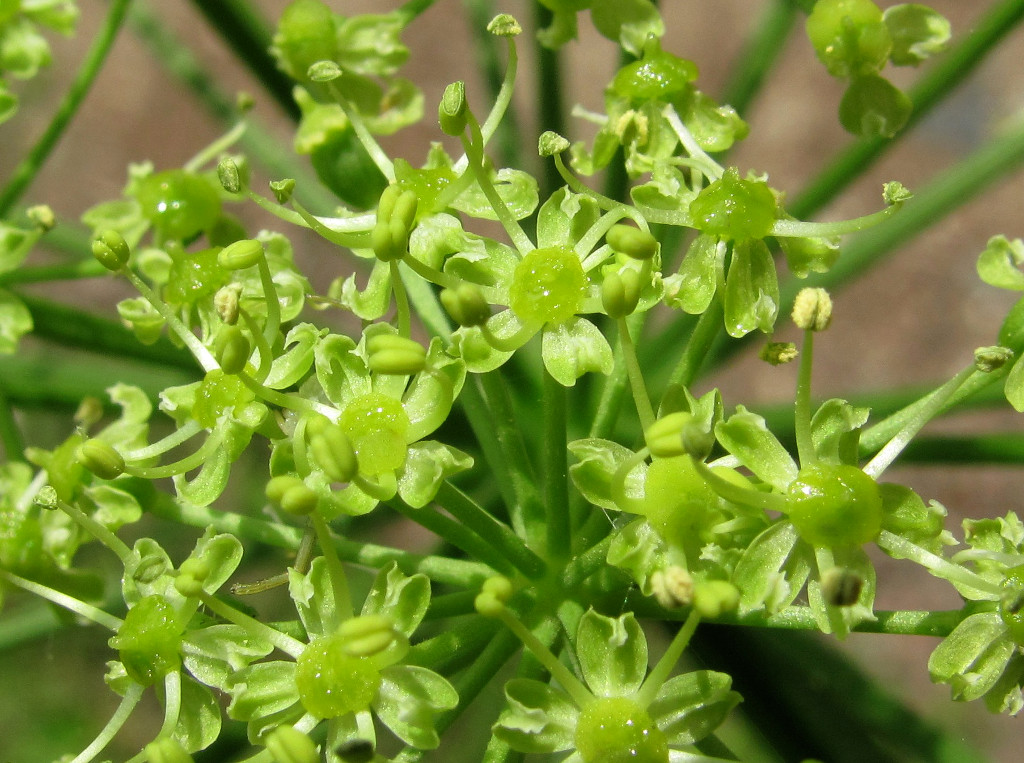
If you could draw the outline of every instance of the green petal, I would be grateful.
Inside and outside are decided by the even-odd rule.
[[[997,612],[985,612],[969,616],[958,625],[948,637],[942,641],[929,658],[928,667],[932,681],[950,684],[953,699],[967,701],[979,698],[996,684],[1017,648],[1015,643],[1008,636],[1006,626]]]
[[[729,713],[741,700],[740,694],[731,690],[731,678],[726,674],[708,670],[700,670],[676,676],[663,684],[649,708],[650,717],[666,735],[670,744],[677,746],[692,744],[709,735],[723,722]]]
[[[542,355],[545,366],[554,379],[564,386],[573,386],[578,378],[589,372],[596,372],[610,374],[614,366],[614,359],[611,348],[604,336],[596,326],[586,319],[575,317],[563,323],[550,324],[544,328],[542,336]]]
[[[584,680],[596,696],[611,697],[630,697],[638,690],[646,674],[648,663],[648,652],[645,634],[632,613],[628,612],[618,618],[610,618],[599,614],[592,609],[584,614],[580,621],[576,643],[576,650]]]
[[[512,679],[505,684],[505,693],[508,704],[499,717],[493,728],[494,735],[508,744],[516,751],[531,753],[559,752],[573,748],[578,709],[563,692],[539,681],[527,679]]]
[[[420,749],[435,749],[439,743],[439,738],[434,726],[436,715],[442,711],[454,708],[458,702],[458,695],[450,683],[438,674],[420,666],[397,665],[381,670],[382,683],[372,708],[383,723],[404,742]]]
[[[406,636],[411,637],[424,617],[430,602],[430,583],[428,578],[422,574],[407,576],[399,570],[395,562],[391,562],[379,571],[363,605],[361,615],[386,615],[394,621],[395,628]]]

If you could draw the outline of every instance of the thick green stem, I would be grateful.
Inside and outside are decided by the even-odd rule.
[[[796,393],[794,421],[799,462],[801,466],[808,466],[816,462],[815,451],[811,431],[811,381],[813,362],[814,330],[804,330],[804,336],[803,347],[801,351],[799,372]]]
[[[327,523],[322,516],[314,512],[310,519],[326,563],[334,596],[335,606],[340,620],[347,620],[353,616],[354,610],[346,573],[343,568],[335,547],[335,540]]]
[[[655,422],[655,415],[646,386],[635,348],[629,330],[629,326],[625,318],[619,318],[617,324],[620,346],[641,427],[645,431]]]
[[[534,579],[541,577],[545,573],[546,565],[544,561],[525,545],[519,536],[488,513],[474,500],[449,482],[445,481],[441,485],[437,495],[437,502],[463,524],[503,554],[517,569],[529,578]]]
[[[797,13],[790,0],[773,0],[760,14],[752,35],[746,42],[743,49],[735,59],[735,65],[723,90],[722,102],[735,108],[741,115],[745,114],[759,92],[768,74],[782,52],[793,28]]]
[[[24,439],[15,419],[13,407],[2,387],[0,387],[0,441],[7,461],[24,461]]]
[[[38,173],[59,141],[88,93],[95,79],[101,70],[125,19],[131,0],[113,0],[102,25],[64,98],[43,134],[15,169],[5,188],[0,193],[0,217],[6,216]]]
[[[548,560],[563,561],[570,555],[572,537],[568,489],[566,388],[545,372],[543,384],[543,493],[545,544]]]

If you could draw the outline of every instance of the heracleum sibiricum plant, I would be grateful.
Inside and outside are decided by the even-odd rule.
[[[936,639],[927,670],[958,699],[1012,715],[1024,709],[1024,525],[1015,511],[950,527],[943,506],[888,478],[888,470],[932,419],[980,400],[1024,408],[1024,300],[954,376],[924,393],[870,405],[813,396],[814,345],[827,342],[833,316],[853,307],[829,294],[879,256],[1024,159],[1024,131],[1013,127],[917,196],[895,179],[878,189],[876,208],[850,220],[812,221],[813,213],[946,95],[1024,16],[1024,1],[993,0],[972,30],[959,32],[929,6],[853,0],[773,0],[741,59],[731,104],[701,90],[698,64],[665,43],[665,23],[652,0],[545,0],[515,4],[523,22],[483,0],[465,3],[477,42],[499,63],[490,92],[473,93],[459,71],[435,101],[417,86],[402,34],[442,1],[414,0],[353,16],[343,0],[283,2],[271,27],[244,1],[205,0],[196,6],[296,120],[293,145],[271,143],[248,97],[230,109],[194,62],[140,4],[112,0],[93,47],[52,124],[0,192],[0,439],[0,644],[6,652],[83,631],[103,633],[106,664],[88,665],[118,698],[110,718],[60,761],[326,763],[549,760],[592,763],[746,760],[981,760],[970,748],[841,671],[829,697],[846,730],[804,737],[786,682],[763,678],[777,716],[752,735],[738,731],[749,667],[716,664],[698,642],[704,629],[786,629],[811,662],[833,659],[791,631],[916,633]],[[178,168],[131,164],[122,193],[83,212],[84,233],[26,193],[130,18],[137,34],[227,122],[223,135]],[[793,26],[807,35],[823,74],[839,81],[838,123],[858,138],[811,191],[793,202],[755,167],[733,165],[728,152],[748,135],[745,108]],[[33,77],[52,57],[43,29],[72,33],[78,13],[72,0],[0,1],[0,120],[19,119],[15,80]],[[70,360],[52,359],[64,381],[37,380],[18,350],[33,341],[147,360],[177,374],[174,381],[141,384],[128,373],[97,397]],[[793,407],[767,419],[751,401],[726,400],[704,374],[745,346],[771,366],[797,363]],[[558,98],[559,52],[589,25],[620,60],[600,108],[579,103],[567,122]],[[963,605],[947,612],[876,610],[876,562],[883,555],[918,565],[953,588]],[[31,295],[27,284],[116,278],[125,296],[100,316]],[[978,256],[977,274],[989,287],[1024,291],[1024,243],[1004,230]],[[522,53],[538,53],[540,128],[511,130]],[[57,444],[36,441],[22,411],[68,401],[81,403]],[[389,155],[380,138],[422,121],[436,133],[419,163]],[[335,280],[316,284],[291,240],[302,227],[323,239]],[[377,533],[398,515],[431,531],[438,542],[413,552]],[[806,680],[806,664],[766,649],[754,675]],[[890,68],[925,65],[919,82],[906,93],[891,82]],[[236,212],[259,206],[274,225],[250,230]],[[46,264],[33,253],[50,240],[65,253],[61,264]],[[135,725],[147,741],[126,752],[123,729]],[[798,342],[774,337],[792,322]],[[2,756],[26,749],[3,739]]]

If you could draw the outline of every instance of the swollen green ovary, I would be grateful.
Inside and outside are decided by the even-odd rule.
[[[575,736],[576,749],[586,763],[667,763],[669,759],[667,739],[664,733],[655,725],[644,707],[634,700],[626,697],[610,697],[596,699],[581,711],[577,725]]]
[[[407,453],[406,437],[410,423],[400,401],[379,393],[372,393],[355,399],[345,409],[339,423],[342,429],[349,438],[356,453],[360,472],[371,475],[380,474],[398,469],[404,464]]]
[[[580,309],[587,290],[588,280],[576,253],[570,249],[556,246],[533,250],[523,257],[515,269],[510,290],[510,308],[524,323],[562,323],[573,317]]]
[[[367,659],[344,654],[340,638],[335,636],[315,639],[297,659],[295,678],[300,700],[304,708],[311,714],[320,718],[333,718],[367,709],[375,698],[381,683],[380,673]]]

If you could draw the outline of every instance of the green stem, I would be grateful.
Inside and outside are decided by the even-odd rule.
[[[103,276],[109,274],[108,270],[94,258],[56,265],[23,267],[0,274],[0,286],[5,287],[18,284],[33,283],[45,283],[54,281],[75,280]]]
[[[682,627],[678,629],[669,646],[644,681],[637,695],[637,699],[645,708],[652,702],[669,676],[688,645],[701,620],[700,614],[695,610],[691,610]]]
[[[876,542],[879,547],[894,557],[908,559],[924,567],[936,576],[951,582],[957,582],[969,587],[988,593],[996,600],[1004,592],[1000,584],[993,583],[960,565],[938,556],[891,532],[883,530]]]
[[[899,138],[909,133],[910,129],[950,94],[1024,17],[1024,0],[1003,0],[991,8],[985,15],[972,25],[971,31],[963,40],[934,62],[909,93],[914,106],[908,124],[894,139],[868,138],[857,141],[841,152],[806,186],[789,207],[792,214],[798,218],[805,219],[824,206],[871,167],[875,160],[896,144]]]
[[[113,0],[102,26],[94,39],[65,96],[43,134],[25,156],[15,169],[5,188],[0,193],[0,217],[6,216],[36,176],[66,130],[102,68],[122,25],[131,0]]]
[[[163,722],[156,738],[168,737],[172,735],[177,726],[181,709],[182,691],[181,683],[182,677],[180,670],[171,670],[164,677],[164,697],[165,713]]]
[[[73,504],[57,499],[56,506],[67,515],[87,532],[106,546],[116,555],[122,563],[127,563],[132,553],[130,548],[108,528],[100,523]]]
[[[13,406],[1,386],[0,388],[0,439],[7,461],[24,461],[24,439],[15,419]]]
[[[521,538],[507,526],[497,520],[470,497],[449,482],[445,480],[441,485],[436,498],[437,502],[454,517],[499,551],[521,572],[530,579],[542,578],[546,570],[546,563],[522,542]]]
[[[538,94],[536,104],[539,110],[535,134],[539,135],[545,131],[552,131],[565,136],[565,109],[563,95],[564,76],[560,51],[548,48],[540,44],[539,40],[535,40],[536,73],[534,93]],[[556,168],[550,163],[543,163],[540,187],[540,197],[546,199],[560,184],[560,178]],[[542,29],[550,25],[553,15],[549,9],[538,3],[533,3],[535,28]]]
[[[133,476],[151,480],[172,477],[179,474],[183,474],[202,465],[208,458],[212,452],[222,447],[221,438],[210,435],[206,439],[201,446],[192,453],[177,461],[168,464],[157,466],[138,466],[128,462],[125,467],[125,472]],[[183,429],[188,428],[187,423]]]
[[[474,558],[488,565],[496,572],[506,575],[515,575],[515,566],[500,552],[462,524],[451,519],[438,512],[431,506],[416,508],[409,507],[405,502],[396,497],[384,503],[410,520],[418,524]]]
[[[566,566],[562,574],[562,581],[564,590],[573,591],[588,578],[599,571],[606,568],[608,548],[613,537],[608,534],[585,552],[576,556]]]
[[[334,539],[325,519],[318,513],[314,512],[311,517],[311,522],[326,563],[333,591],[336,611],[340,620],[346,620],[352,617],[354,612],[347,576],[336,551]]]
[[[300,657],[306,645],[302,642],[275,629],[238,610],[207,592],[203,591],[198,597],[204,605],[208,609],[225,620],[238,626],[255,637],[265,640],[293,658]]]
[[[396,306],[396,320],[399,335],[407,338],[411,336],[411,318],[408,299],[399,270],[397,261],[388,262],[393,294],[395,298]]]
[[[711,304],[699,318],[691,333],[679,362],[670,377],[666,392],[678,386],[689,387],[697,377],[702,365],[709,356],[716,339],[721,335],[723,307],[721,298],[716,294]]]
[[[436,582],[465,587],[477,587],[494,574],[494,570],[482,564],[458,559],[416,554],[381,545],[355,542],[336,537],[333,544],[342,560],[378,569],[393,561],[408,575],[423,573]],[[170,499],[154,501],[147,509],[150,513],[165,520],[202,529],[211,526],[219,532],[227,532],[262,545],[294,551],[299,548],[304,533],[301,529],[208,507],[180,506]]]
[[[912,416],[908,418],[900,429],[871,460],[863,469],[864,473],[876,479],[890,466],[913,438],[939,411],[972,375],[981,373],[972,364],[962,370],[951,379],[925,398],[921,405],[916,407]]]
[[[102,751],[124,725],[140,700],[144,691],[144,687],[132,681],[126,689],[123,697],[118,707],[105,726],[89,746],[73,759],[70,763],[88,763]]]
[[[395,181],[394,165],[387,154],[373,136],[355,105],[351,104],[334,82],[329,82],[328,87],[332,96],[341,107],[360,142],[376,166],[391,184]]]
[[[0,568],[0,578],[28,592],[32,593],[85,619],[89,620],[107,628],[112,631],[117,632],[124,623],[121,619],[102,610],[42,584],[21,577]]]
[[[796,435],[798,459],[801,466],[808,466],[816,462],[814,446],[811,431],[811,381],[813,362],[814,330],[804,330],[803,335],[803,346],[801,353],[796,393],[794,422]]]
[[[549,374],[545,372],[543,384],[543,436],[542,455],[544,467],[542,471],[542,501],[544,509],[545,547],[548,559],[557,563],[568,558],[571,552],[571,542],[572,538],[568,489],[567,432],[566,389]]]
[[[634,344],[630,335],[628,323],[624,317],[616,320],[622,355],[640,422],[642,430],[646,431],[655,421],[655,414],[645,384],[642,371],[638,361]]]

